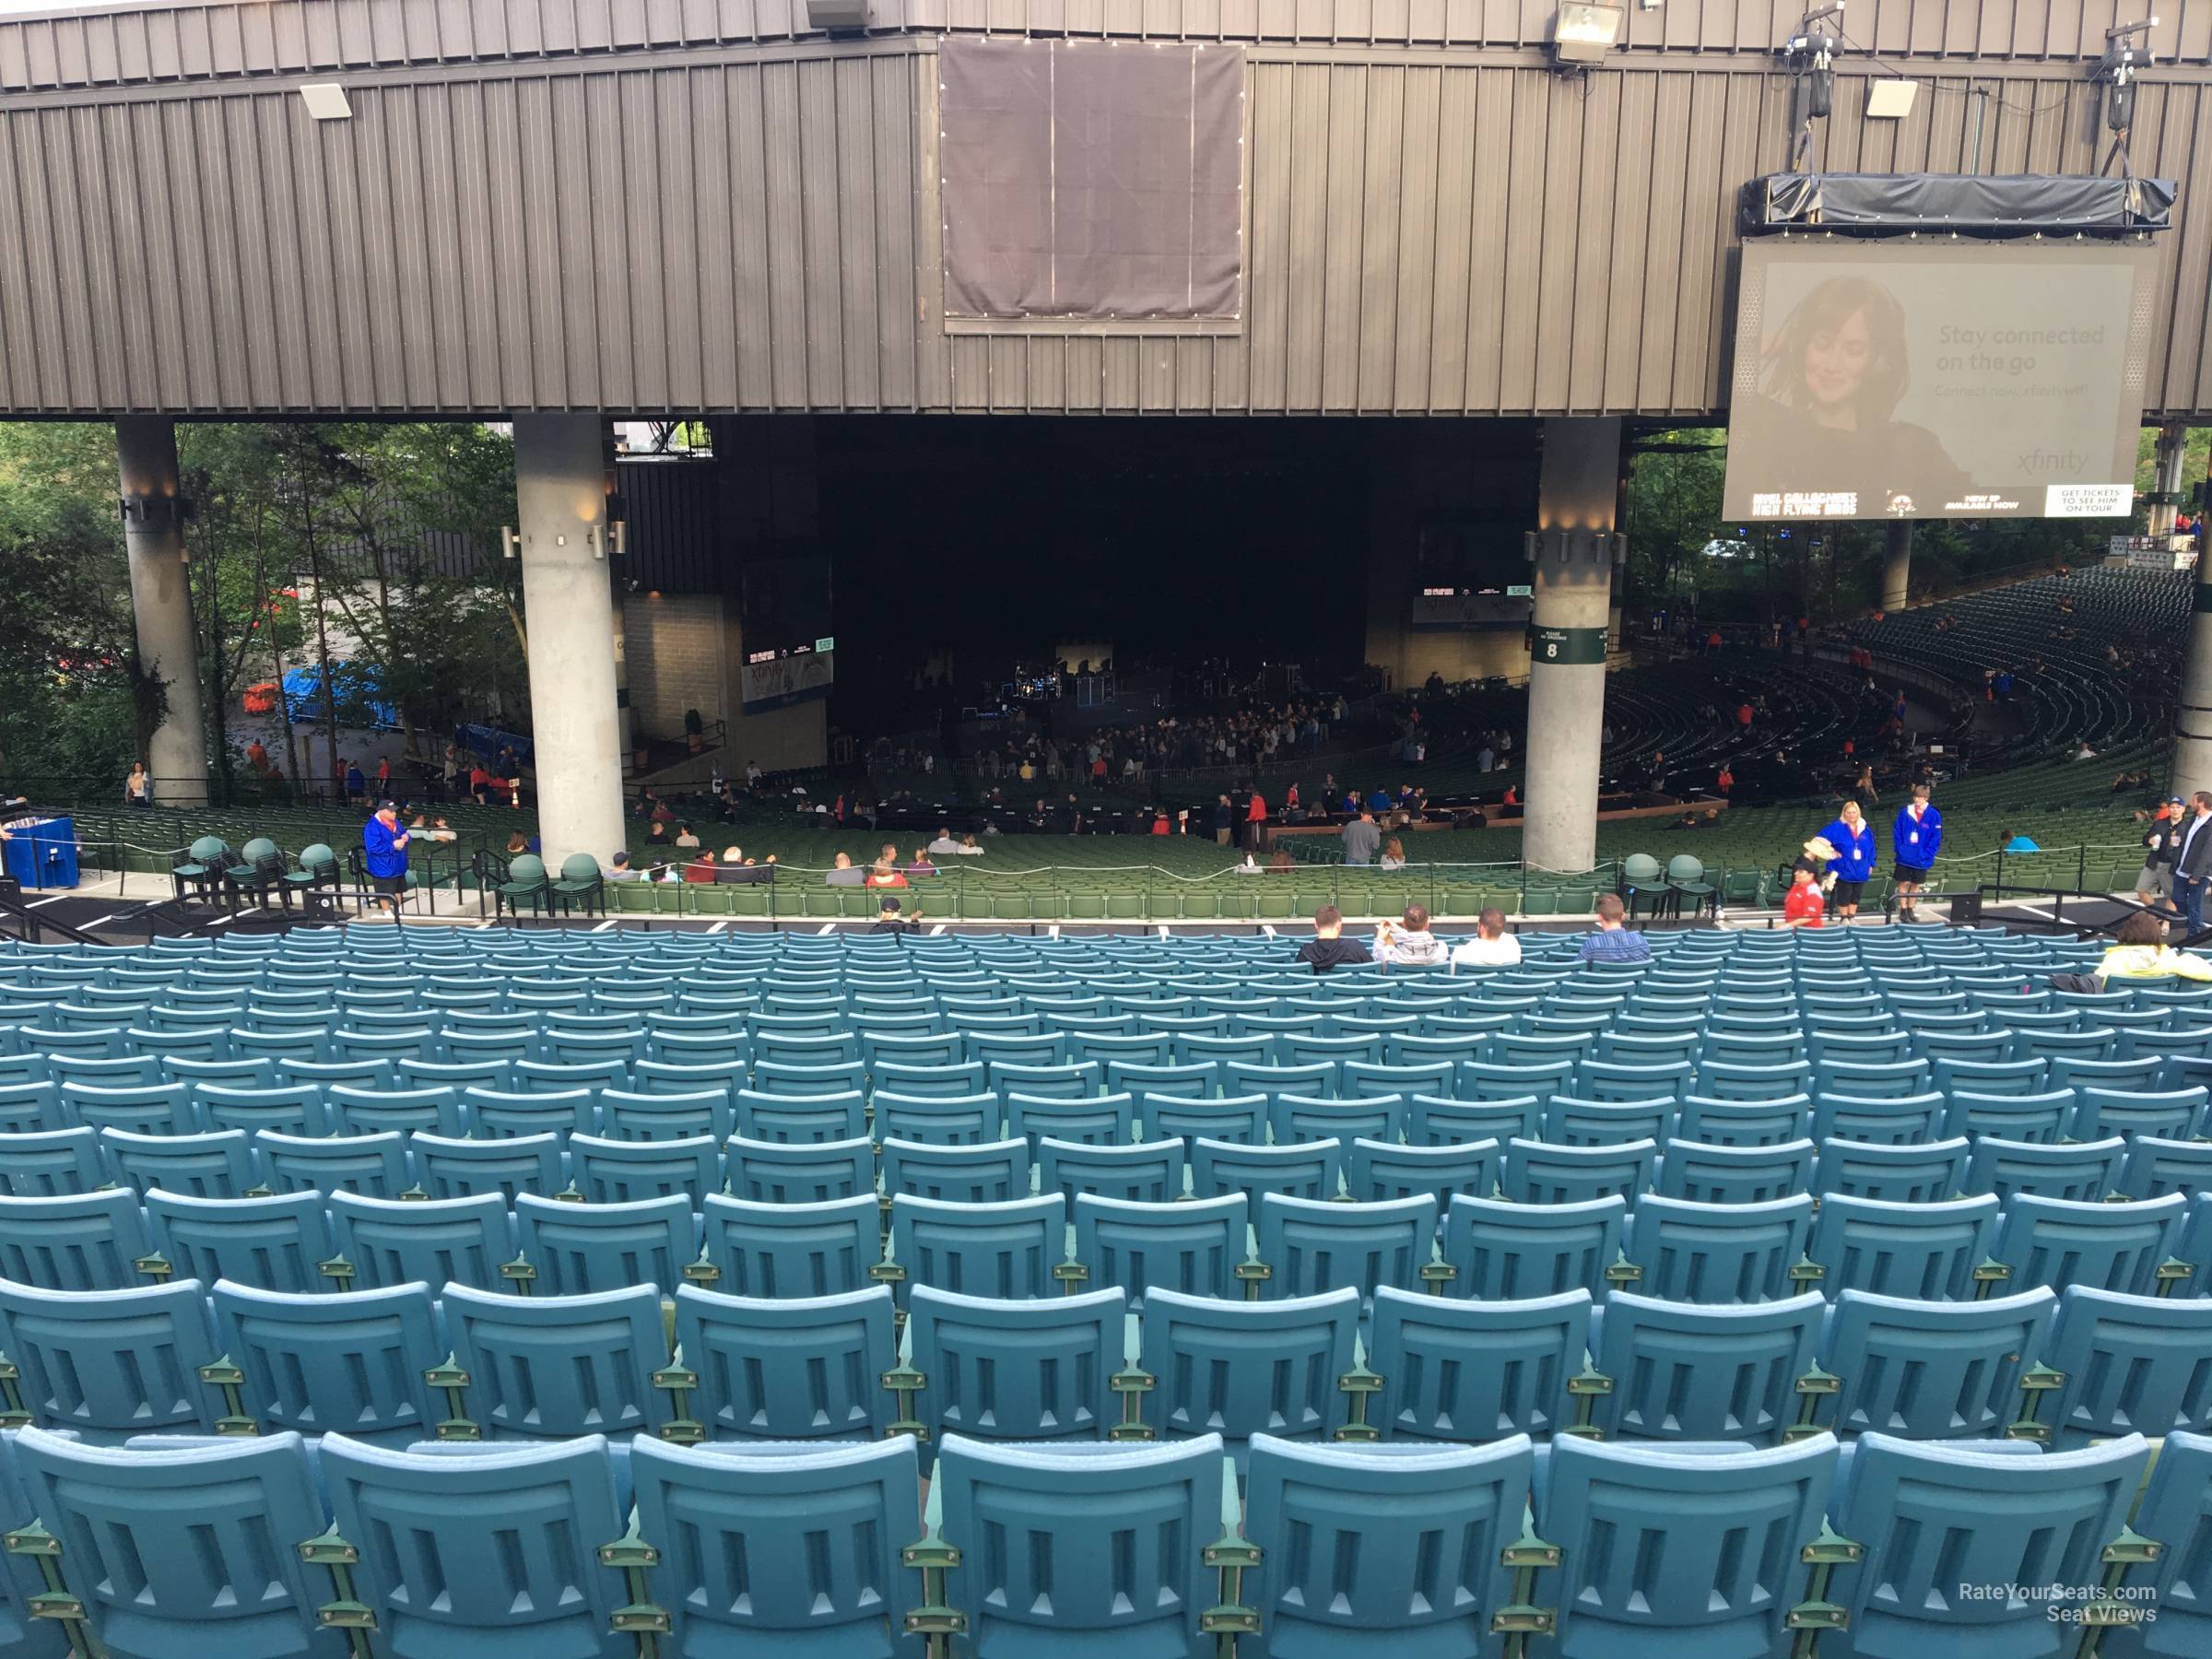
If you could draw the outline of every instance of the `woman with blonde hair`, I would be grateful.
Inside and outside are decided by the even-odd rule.
[[[1394,836],[1385,841],[1381,853],[1380,868],[1385,871],[1404,870],[1406,863],[1402,841]]]

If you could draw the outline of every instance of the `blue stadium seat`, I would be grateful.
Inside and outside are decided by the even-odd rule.
[[[1356,1648],[1389,1659],[1489,1651],[1496,1637],[1492,1620],[1515,1601],[1516,1574],[1505,1565],[1510,1547],[1521,1538],[1535,1457],[1527,1438],[1517,1435],[1480,1448],[1387,1444],[1340,1448],[1301,1444],[1262,1434],[1252,1442],[1244,1534],[1261,1550],[1257,1573],[1243,1578],[1243,1596],[1260,1614],[1260,1633],[1238,1640],[1239,1649],[1285,1659]]]
[[[1838,1195],[1895,1203],[1936,1203],[1964,1192],[1971,1144],[1961,1135],[1947,1140],[1914,1143],[1863,1142],[1839,1138],[1820,1143],[1810,1188],[1817,1197]]]
[[[2055,1325],[2039,1358],[2065,1378],[2053,1409],[2043,1411],[2041,1419],[2053,1430],[2051,1444],[2065,1450],[2136,1431],[2155,1439],[2179,1431],[2202,1433],[2212,1427],[2212,1398],[2206,1375],[2212,1367],[2212,1299],[2145,1297],[2074,1285],[2060,1299]]]
[[[1834,1529],[1862,1547],[1858,1560],[1837,1567],[1827,1598],[1843,1608],[1849,1625],[1819,1645],[1861,1659],[1926,1653],[1952,1659],[2049,1659],[2076,1651],[2079,1630],[2050,1620],[2043,1598],[1960,1593],[1963,1586],[2093,1585],[2103,1581],[2102,1550],[2120,1537],[2143,1475],[2148,1449],[2134,1435],[2094,1449],[2026,1456],[1867,1434],[1843,1466],[1830,1507]]]
[[[1679,1112],[1673,1096],[1641,1101],[1598,1102],[1554,1094],[1544,1107],[1540,1139],[1555,1145],[1577,1147],[1615,1147],[1646,1139],[1663,1142],[1672,1135]]]
[[[135,1194],[121,1188],[79,1194],[0,1198],[0,1279],[62,1292],[125,1288],[143,1282],[135,1264],[147,1254],[148,1247]]]
[[[1382,1381],[1368,1409],[1367,1422],[1388,1437],[1434,1441],[1490,1441],[1519,1433],[1549,1437],[1575,1420],[1568,1383],[1581,1371],[1589,1341],[1593,1299],[1586,1290],[1500,1301],[1478,1301],[1417,1294],[1383,1286],[1374,1296],[1367,1364]]]
[[[877,1138],[947,1146],[974,1145],[1001,1138],[1004,1106],[994,1092],[957,1095],[918,1096],[892,1093],[879,1089],[874,1098],[874,1132]]]
[[[211,1431],[224,1406],[221,1393],[201,1379],[200,1369],[217,1360],[204,1287],[193,1279],[124,1289],[56,1291],[0,1280],[0,1345],[21,1371],[18,1387],[32,1421],[106,1443],[149,1431]]]
[[[1558,1651],[1595,1659],[1662,1654],[1765,1659],[1788,1653],[1799,1637],[1791,1615],[1810,1599],[1807,1554],[1820,1536],[1839,1453],[1832,1436],[1818,1435],[1793,1445],[1771,1449],[1617,1445],[1573,1438],[1555,1440],[1539,1464],[1535,1500],[1544,1540],[1557,1548],[1556,1565],[1535,1575],[1535,1604],[1557,1611]]]
[[[1946,1136],[1998,1137],[2017,1142],[2054,1143],[2069,1137],[2077,1113],[2077,1100],[2071,1088],[2031,1093],[1983,1095],[1961,1091],[1951,1094],[1941,1131]]]
[[[93,1192],[109,1181],[98,1132],[88,1127],[0,1134],[0,1186],[6,1195],[21,1197],[58,1196]]]
[[[1140,1309],[1150,1288],[1157,1286],[1190,1295],[1236,1297],[1243,1293],[1234,1271],[1247,1253],[1248,1201],[1241,1193],[1173,1203],[1134,1203],[1083,1194],[1073,1198],[1073,1262],[1082,1272],[1075,1282],[1123,1289],[1134,1309]]]
[[[623,1507],[605,1440],[595,1435],[541,1444],[489,1446],[438,1454],[388,1450],[333,1434],[323,1442],[321,1465],[338,1535],[359,1553],[353,1575],[357,1597],[371,1609],[393,1654],[446,1655],[451,1659],[512,1659],[523,1654],[586,1659],[634,1659],[636,1638],[611,1631],[612,1615],[624,1601],[622,1578],[599,1563],[597,1550],[623,1535]]]
[[[708,1194],[720,1190],[723,1182],[718,1144],[712,1135],[699,1135],[663,1142],[612,1139],[575,1134],[568,1139],[571,1183],[589,1203],[625,1203],[676,1194],[684,1196],[696,1210]]]
[[[1347,1196],[1358,1201],[1384,1201],[1425,1194],[1434,1197],[1441,1207],[1455,1194],[1487,1198],[1495,1189],[1500,1168],[1500,1149],[1495,1141],[1430,1146],[1402,1145],[1362,1138],[1352,1143],[1344,1171]]]
[[[1272,1139],[1278,1145],[1335,1139],[1347,1145],[1354,1139],[1363,1137],[1394,1142],[1401,1138],[1406,1110],[1403,1099],[1394,1094],[1373,1099],[1322,1099],[1288,1092],[1276,1096],[1270,1103],[1268,1121]]]
[[[825,1090],[805,1095],[769,1094],[743,1088],[735,1092],[736,1135],[746,1139],[793,1142],[844,1141],[866,1135],[865,1100],[856,1082],[852,1088],[838,1091]]]
[[[1883,1099],[1855,1097],[1823,1089],[1815,1093],[1811,1137],[1819,1145],[1833,1139],[1881,1144],[1922,1143],[1940,1137],[1949,1097],[1933,1092]]]
[[[1672,1138],[1664,1144],[1656,1178],[1658,1195],[1703,1203],[1740,1205],[1759,1204],[1807,1192],[1812,1179],[1816,1146],[1808,1139],[1773,1146],[1725,1147]]]
[[[755,1297],[820,1297],[863,1289],[881,1257],[880,1207],[871,1191],[850,1198],[819,1202],[759,1202],[710,1194],[702,1208],[702,1261],[714,1271],[703,1282],[724,1294]]]
[[[2134,1530],[2161,1546],[2155,1563],[2135,1570],[2125,1582],[2131,1609],[2156,1617],[2107,1630],[2100,1652],[2107,1659],[2192,1659],[2212,1650],[2212,1606],[2207,1606],[2204,1573],[2212,1544],[2212,1439],[2201,1433],[2174,1432],[2166,1437],[2132,1522]]]
[[[2054,1293],[2040,1287],[2011,1296],[1971,1302],[1908,1300],[1847,1288],[1839,1294],[1826,1319],[1817,1362],[1839,1382],[1831,1402],[1814,1396],[1801,1423],[1854,1434],[1871,1430],[1915,1441],[1994,1437],[2025,1419],[2021,1390],[2026,1371],[2042,1359],[2057,1300]]]
[[[550,1092],[512,1092],[473,1084],[461,1089],[459,1100],[467,1135],[488,1138],[534,1136],[543,1134],[598,1133],[600,1125],[599,1095],[591,1088],[577,1088]]]
[[[1005,1204],[962,1205],[895,1194],[892,1198],[888,1257],[895,1293],[902,1308],[912,1286],[924,1285],[972,1296],[1014,1300],[1059,1295],[1053,1270],[1065,1258],[1066,1201],[1053,1193]]]
[[[1698,1306],[1615,1291],[1596,1317],[1595,1362],[1598,1371],[1614,1382],[1611,1390],[1597,1396],[1592,1421],[1612,1438],[1696,1441],[1771,1441],[1798,1418],[1800,1383],[1808,1376],[1826,1303],[1816,1294],[1751,1305]]]
[[[1771,1301],[1804,1293],[1794,1274],[1805,1256],[1815,1202],[1809,1194],[1800,1194],[1751,1203],[1704,1203],[1661,1196],[1645,1196],[1627,1220],[1622,1249],[1624,1267],[1614,1279],[1645,1296],[1681,1301],[1718,1304]]]
[[[343,1297],[265,1290],[224,1280],[211,1288],[218,1349],[243,1372],[240,1402],[248,1415],[269,1428],[315,1435],[335,1431],[398,1446],[430,1439],[445,1411],[425,1378],[446,1356],[429,1288],[420,1283],[362,1290]]]
[[[1213,1659],[1218,1641],[1199,1630],[1199,1614],[1216,1605],[1218,1574],[1202,1563],[1206,1542],[1224,1536],[1233,1517],[1224,1512],[1220,1437],[1203,1433],[1177,1445],[1131,1447],[1066,1441],[1034,1447],[1002,1445],[951,1435],[942,1448],[932,1480],[931,1503],[945,1544],[959,1551],[959,1565],[944,1574],[949,1604],[968,1620],[965,1643],[973,1652],[1049,1659],[1112,1654]],[[871,1651],[851,1644],[818,1651],[843,1654]]]
[[[671,1296],[683,1282],[682,1272],[698,1259],[699,1246],[692,1200],[683,1194],[617,1203],[574,1203],[524,1194],[512,1200],[517,1248],[516,1261],[502,1265],[502,1273],[530,1295],[575,1295],[645,1285]]]
[[[104,1086],[65,1081],[59,1091],[62,1111],[68,1123],[99,1128],[116,1128],[145,1135],[177,1135],[197,1132],[201,1125],[184,1084],[147,1083]]]
[[[871,1087],[877,1094],[888,1092],[910,1099],[949,1098],[995,1092],[989,1088],[986,1070],[980,1062],[962,1062],[953,1058],[920,1059],[908,1057],[908,1051],[884,1049],[893,1039],[863,1033],[863,1045],[879,1050],[868,1059]],[[956,1031],[898,1037],[897,1042],[929,1045],[912,1052],[955,1055],[964,1048],[963,1040]]]
[[[736,1134],[734,1100],[729,1087],[655,1089],[646,1086],[652,1079],[641,1079],[638,1090],[605,1089],[599,1095],[602,1127],[606,1137],[624,1140],[685,1139],[705,1135],[724,1142]]]
[[[2091,1143],[2044,1144],[2006,1140],[1985,1135],[1974,1142],[1963,1190],[1970,1194],[1993,1193],[2004,1202],[2020,1194],[2086,1202],[2098,1200],[2118,1186],[2127,1144],[2117,1135]]]
[[[147,1194],[144,1207],[150,1254],[141,1271],[210,1284],[221,1278],[265,1290],[307,1294],[329,1288],[318,1267],[334,1254],[323,1197],[312,1192],[221,1199],[194,1197],[157,1191]],[[159,1257],[167,1271],[156,1270],[151,1258]]]
[[[1454,1195],[1446,1211],[1442,1254],[1454,1275],[1447,1288],[1452,1296],[1484,1300],[1549,1297],[1578,1288],[1601,1297],[1607,1289],[1606,1273],[1618,1257],[1629,1203],[1618,1194],[1573,1204],[1534,1205]]]
[[[1487,1140],[1503,1142],[1512,1138],[1535,1139],[1539,1134],[1541,1109],[1540,1102],[1534,1094],[1488,1101],[1460,1100],[1417,1094],[1410,1102],[1406,1128],[1407,1141],[1418,1146]]]
[[[1307,1440],[1328,1437],[1349,1420],[1348,1398],[1338,1383],[1352,1369],[1360,1298],[1349,1286],[1319,1295],[1253,1303],[1185,1295],[1156,1288],[1148,1294],[1140,1329],[1140,1369],[1154,1380],[1154,1389],[1143,1396],[1144,1418],[1166,1440],[1218,1432],[1241,1466],[1247,1440],[1256,1432]]]
[[[648,1283],[583,1294],[516,1296],[449,1283],[441,1294],[441,1312],[454,1362],[466,1380],[454,1385],[454,1414],[440,1427],[441,1439],[541,1439],[658,1432],[667,1420],[669,1400],[652,1380],[668,1360],[659,1289]]]
[[[1618,1194],[1633,1203],[1655,1180],[1658,1154],[1657,1143],[1649,1140],[1599,1147],[1569,1147],[1516,1138],[1507,1141],[1500,1186],[1506,1199],[1531,1205],[1571,1204]]]
[[[466,1130],[458,1092],[450,1088],[421,1088],[401,1091],[378,1084],[333,1083],[324,1090],[324,1106],[329,1134],[339,1135],[359,1135],[393,1131],[406,1133],[421,1131],[460,1137]]]
[[[1049,1136],[1058,1140],[1100,1146],[1126,1145],[1132,1138],[1135,1112],[1135,1100],[1129,1094],[1042,1097],[1010,1091],[1006,1097],[1006,1134],[1029,1139],[1034,1158],[1040,1139]]]
[[[339,1191],[327,1195],[334,1260],[324,1271],[343,1288],[392,1286],[419,1281],[435,1286],[453,1282],[488,1290],[500,1288],[500,1266],[514,1257],[508,1206],[497,1194],[434,1201],[380,1199]]]
[[[883,1192],[889,1196],[904,1194],[942,1201],[966,1203],[1008,1202],[1031,1195],[1030,1143],[1019,1137],[969,1145],[924,1144],[887,1138],[880,1147]]]
[[[2212,1191],[2212,1142],[2165,1140],[2146,1135],[2132,1138],[2117,1191],[2120,1196],[2137,1199],[2161,1196],[2173,1191],[2191,1195]]]
[[[906,1412],[933,1439],[948,1431],[987,1440],[1024,1441],[1101,1439],[1124,1416],[1112,1382],[1124,1369],[1127,1301],[1118,1286],[1048,1300],[1007,1300],[957,1294],[924,1284],[914,1286],[908,1294],[908,1364],[917,1372]]]
[[[315,1191],[326,1196],[341,1191],[375,1198],[395,1198],[412,1184],[405,1139],[396,1130],[359,1136],[328,1137],[296,1136],[271,1130],[256,1131],[253,1144],[268,1185],[278,1193]]]
[[[1337,1194],[1343,1159],[1342,1144],[1334,1140],[1278,1146],[1219,1142],[1201,1139],[1192,1142],[1190,1152],[1191,1192],[1201,1199],[1241,1193],[1253,1206],[1269,1193],[1304,1198],[1327,1199]]]
[[[1147,1094],[1138,1096],[1135,1113],[1147,1138],[1180,1137],[1189,1140],[1200,1138],[1255,1143],[1264,1140],[1267,1118],[1268,1097],[1259,1094],[1200,1100]]]
[[[1132,1145],[1095,1146],[1065,1142],[1046,1135],[1036,1141],[1038,1192],[1062,1194],[1071,1204],[1077,1195],[1086,1194],[1142,1203],[1167,1203],[1181,1199],[1185,1188],[1185,1142],[1178,1138]]]
[[[1262,1296],[1269,1300],[1308,1298],[1349,1285],[1369,1300],[1382,1284],[1410,1290],[1423,1288],[1425,1269],[1432,1259],[1440,1209],[1436,1198],[1427,1194],[1384,1202],[1348,1202],[1304,1199],[1271,1193],[1260,1196],[1255,1231],[1257,1258],[1268,1270],[1260,1283]]]
[[[512,1204],[519,1194],[531,1194],[550,1197],[567,1187],[562,1137],[551,1132],[494,1139],[453,1138],[420,1132],[410,1137],[410,1149],[417,1182],[433,1199],[462,1198],[494,1193]]]
[[[1692,1095],[1683,1099],[1675,1133],[1678,1139],[1720,1146],[1771,1146],[1809,1137],[1812,1108],[1809,1095],[1796,1094],[1771,1100],[1739,1101]]]
[[[297,1545],[324,1531],[324,1510],[301,1438],[290,1433],[180,1448],[106,1448],[28,1428],[15,1438],[14,1457],[30,1510],[59,1545],[59,1580],[83,1604],[93,1636],[115,1655],[322,1655],[344,1651],[318,1630],[315,1607],[334,1598],[326,1573],[303,1562]]]
[[[674,1654],[853,1655],[854,1659],[913,1659],[921,1642],[904,1632],[904,1618],[920,1603],[924,1577],[902,1559],[901,1550],[921,1535],[915,1441],[900,1437],[873,1444],[713,1445],[689,1452],[641,1439],[629,1450],[638,1535],[653,1552],[654,1605],[666,1608],[671,1623],[665,1652]]]
[[[1980,1098],[2013,1095],[2032,1095],[2046,1091],[2049,1082],[2049,1067],[2041,1058],[1974,1060],[1939,1056],[1933,1061],[1933,1077],[1936,1088],[1946,1096],[1962,1092]],[[2008,1047],[2014,1035],[2008,1031],[2000,1033]]]
[[[1965,1300],[1975,1294],[1977,1274],[1993,1246],[2001,1206],[1992,1194],[1942,1202],[1905,1202],[1830,1194],[1820,1202],[1807,1248],[1808,1259],[1822,1270],[1818,1288],[1831,1298],[1849,1288],[1920,1300]]]
[[[2206,1123],[2206,1089],[2202,1086],[2174,1090],[2124,1089],[2083,1085],[2076,1087],[2077,1105],[2072,1137],[2082,1141],[2117,1135],[2132,1142],[2144,1137],[2188,1139],[2202,1134]]]
[[[197,1082],[191,1087],[198,1117],[210,1130],[243,1129],[252,1134],[265,1128],[299,1135],[319,1135],[328,1132],[321,1086],[313,1083],[271,1084],[219,1083]]]
[[[733,1137],[727,1144],[727,1191],[735,1197],[756,1203],[825,1203],[875,1194],[875,1146],[865,1135],[840,1141],[762,1142]]]
[[[2007,1271],[2010,1288],[2046,1284],[2061,1291],[2074,1285],[2133,1294],[2152,1294],[2173,1259],[2189,1201],[2178,1194],[2146,1201],[2097,1203],[2020,1196],[2006,1202],[1990,1255]]]
[[[884,1284],[832,1296],[764,1299],[728,1295],[687,1285],[676,1290],[675,1366],[662,1383],[683,1390],[664,1439],[813,1441],[828,1438],[878,1440],[891,1429],[895,1398],[881,1381],[898,1363],[892,1292]]]

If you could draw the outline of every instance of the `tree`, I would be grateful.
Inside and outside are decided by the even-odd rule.
[[[112,428],[101,424],[0,424],[0,556],[8,572],[8,602],[0,607],[0,763],[24,792],[71,793],[86,780],[116,778],[138,754],[164,712],[160,682],[141,671],[117,501],[116,459]]]
[[[1631,462],[1625,529],[1629,538],[1630,560],[1626,586],[1639,603],[1654,606],[1674,604],[1683,587],[1694,590],[1700,582],[1702,552],[1707,544],[1721,535],[1722,485],[1725,461],[1725,429],[1706,428],[1664,430],[1638,441]]]

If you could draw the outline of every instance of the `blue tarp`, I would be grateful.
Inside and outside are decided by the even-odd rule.
[[[483,724],[462,724],[455,728],[455,740],[461,747],[480,757],[488,764],[495,760],[502,749],[511,750],[524,765],[534,765],[534,746],[527,735]]]
[[[372,669],[354,667],[341,661],[333,661],[332,667],[341,725],[397,731],[401,724],[395,709],[382,699],[381,680]],[[287,717],[295,724],[321,723],[325,713],[321,672],[315,665],[290,670],[282,678]]]

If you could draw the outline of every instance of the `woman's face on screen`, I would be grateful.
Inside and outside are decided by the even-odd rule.
[[[1817,330],[1805,347],[1802,367],[1805,384],[1816,405],[1824,411],[1840,413],[1856,398],[1871,358],[1872,340],[1864,310],[1853,312],[1839,324]]]

